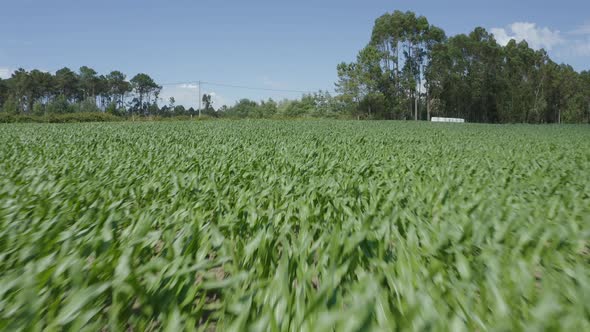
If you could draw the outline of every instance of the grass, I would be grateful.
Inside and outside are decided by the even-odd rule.
[[[67,330],[78,331],[222,330],[277,331],[451,330],[456,331],[541,330],[590,331],[590,131],[587,126],[467,125],[395,122],[327,121],[209,121],[177,122],[78,124],[0,124],[0,330],[13,331]]]

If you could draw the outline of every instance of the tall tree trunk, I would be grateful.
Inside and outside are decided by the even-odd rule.
[[[431,122],[430,107],[430,102],[428,88],[426,91],[426,99],[427,117],[427,121]]]
[[[400,85],[401,83],[400,76],[399,61],[400,47],[404,45],[399,42],[400,41],[396,41],[396,46],[395,53],[396,51],[395,64],[395,84],[396,90],[395,88],[396,100],[396,108],[399,107],[398,113],[401,109],[402,101],[402,90]]]
[[[417,94],[414,94],[414,120],[417,121],[418,121],[418,98]]]
[[[417,97],[416,99],[415,114],[416,120],[418,120],[419,106],[419,102],[421,97],[422,79],[422,70],[420,64],[419,66],[418,91]]]
[[[538,115],[538,102],[540,91],[540,86],[536,89],[534,94],[535,94],[533,106],[533,111],[535,118],[536,122],[538,118],[537,113]]]
[[[395,49],[396,56],[395,57],[395,78],[396,92],[399,91],[399,45],[397,45]]]

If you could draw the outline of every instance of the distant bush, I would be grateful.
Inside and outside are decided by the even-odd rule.
[[[126,119],[129,121],[196,121],[213,120],[217,118],[209,116],[208,115],[202,114],[200,118],[197,114],[193,116],[188,115],[162,116],[157,116],[135,117],[127,117]]]
[[[38,101],[34,103],[33,108],[33,114],[39,116],[44,114],[45,112],[45,105],[42,103]]]
[[[39,121],[35,121],[40,118],[40,117],[28,115],[21,115],[6,113],[0,113],[0,123],[15,123],[36,122],[41,122]]]
[[[46,115],[28,114],[16,114],[0,113],[0,123],[65,123],[88,122],[100,122],[123,121],[200,121],[213,120],[217,118],[206,115],[200,115],[202,117],[186,115],[162,117],[163,116],[141,116],[127,117],[116,115],[110,113],[96,112],[78,112],[76,113],[69,113],[55,114],[47,113]]]
[[[47,112],[51,114],[59,114],[72,113],[76,110],[75,109],[74,105],[70,104],[66,97],[60,95],[53,100],[48,103],[47,102],[46,108]]]
[[[94,112],[90,113],[84,113],[75,113],[53,114],[48,114],[44,116],[36,115],[17,115],[4,113],[0,113],[0,123],[23,123],[27,122],[48,123],[65,123],[88,122],[99,122],[122,121],[124,118],[105,113]]]
[[[79,113],[74,113],[59,115],[52,115],[48,116],[48,121],[45,122],[56,123],[82,122],[98,122],[121,121],[125,119],[110,114],[97,112],[81,112]]]
[[[102,112],[86,112],[64,113],[49,113],[41,114],[33,112],[32,114],[12,114],[4,112],[0,112],[0,123],[65,123],[88,122],[135,121],[148,122],[152,121],[156,122],[163,121],[206,121],[219,119],[220,118],[202,114],[200,118],[197,114],[193,116],[187,115],[165,116],[126,116],[122,114],[122,109],[118,109],[116,113]],[[265,118],[276,120],[299,120],[322,119],[308,115],[291,116],[284,114],[274,114]],[[349,115],[342,114],[335,116],[325,116],[334,119],[346,120],[356,119]],[[223,119],[245,119],[234,115],[226,116]]]
[[[96,106],[96,101],[91,98],[88,98],[77,104],[76,105],[76,111],[82,113],[92,113],[96,112],[96,113],[100,112],[100,109]]]
[[[9,96],[7,100],[4,103],[3,108],[2,106],[3,115],[9,114],[10,115],[18,114],[19,111],[17,102],[16,101],[12,96]]]
[[[122,107],[118,107],[116,102],[111,102],[107,107],[105,111],[106,111],[107,114],[110,114],[114,116],[125,116],[126,114],[126,110]]]

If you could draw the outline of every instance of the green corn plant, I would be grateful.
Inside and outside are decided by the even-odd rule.
[[[421,123],[312,120],[308,121],[233,121],[73,124],[0,124],[0,330],[11,331],[362,331],[423,330],[486,331],[590,330],[590,132],[586,126],[464,125]]]

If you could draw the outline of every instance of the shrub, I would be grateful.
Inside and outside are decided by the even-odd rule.
[[[46,105],[46,109],[48,113],[52,114],[56,114],[73,113],[75,109],[69,102],[65,96],[61,95],[55,98]]]
[[[93,112],[91,113],[71,113],[59,114],[49,113],[45,115],[20,115],[0,113],[0,123],[24,123],[28,122],[45,123],[64,123],[87,122],[101,122],[122,121],[124,118],[101,112]]]
[[[10,96],[9,96],[5,102],[2,108],[3,113],[14,115],[19,113],[18,105],[14,97]]]
[[[85,113],[90,113],[99,112],[101,111],[96,104],[96,100],[93,98],[88,98],[76,105],[76,107],[78,112]]]

